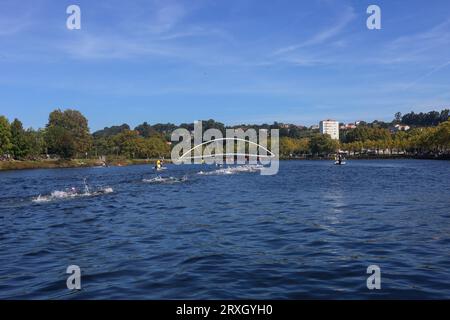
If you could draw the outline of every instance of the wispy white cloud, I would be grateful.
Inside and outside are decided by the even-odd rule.
[[[410,89],[427,78],[428,78],[432,75],[440,71],[450,65],[450,60],[446,62],[435,67],[425,74],[421,76],[415,80],[405,86],[404,86],[403,90],[407,90]]]
[[[447,56],[450,54],[450,18],[429,29],[418,33],[401,36],[387,43],[380,52],[376,60],[380,63],[385,64],[414,63],[428,61],[435,61],[436,57]]]
[[[104,59],[108,60],[113,59],[123,59],[139,57],[154,57],[158,56],[169,57],[177,57],[178,55],[173,48],[165,48],[150,42],[146,42],[138,39],[128,38],[123,36],[107,35],[99,35],[84,33],[80,37],[66,41],[61,44],[55,44],[55,46],[65,54],[78,59]]]
[[[157,8],[156,12],[151,18],[151,23],[148,23],[147,30],[153,33],[157,33],[158,34],[170,31],[178,25],[182,20],[186,16],[187,12],[186,8],[180,3],[171,3],[167,4],[163,4]]]
[[[388,46],[393,49],[400,48],[404,48],[405,46],[418,45],[425,50],[434,47],[435,45],[448,44],[448,40],[450,39],[450,19],[448,19],[435,26],[428,30],[415,34],[402,36],[392,41]]]
[[[0,19],[0,36],[9,36],[14,35],[24,30],[25,30],[31,26],[31,22],[28,18],[23,18],[19,20],[13,19]]]
[[[208,37],[212,37],[216,39],[221,39],[229,41],[233,41],[234,37],[230,33],[225,31],[218,28],[208,28],[200,26],[194,26],[190,27],[185,27],[182,31],[170,32],[164,34],[158,37],[158,40],[173,40],[185,38],[193,38]]]
[[[274,53],[274,55],[280,55],[295,51],[302,48],[319,45],[335,37],[341,33],[350,22],[354,19],[356,15],[352,7],[346,7],[340,10],[336,22],[331,26],[326,29],[319,32],[315,34],[310,38],[303,42],[287,46],[277,49]]]
[[[93,28],[81,32],[69,38],[65,37],[61,41],[50,45],[58,51],[75,59],[108,59],[158,58],[177,59],[204,64],[214,64],[218,61],[232,60],[219,50],[215,44],[235,41],[233,36],[228,32],[217,27],[212,28],[200,23],[190,23],[183,21],[198,7],[194,6],[187,7],[186,3],[174,1],[152,1],[144,14],[135,7],[131,8],[133,14],[124,15],[124,20],[116,22],[114,32],[107,32]],[[202,39],[194,46],[183,40],[193,38]],[[201,38],[211,38],[210,42]]]
[[[35,17],[33,8],[26,6],[20,6],[15,8],[12,2],[7,1],[0,4],[0,36],[10,36],[15,35],[21,32],[30,28],[33,24],[33,18]]]

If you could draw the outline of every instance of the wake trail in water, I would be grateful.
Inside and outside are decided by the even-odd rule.
[[[54,191],[47,195],[39,195],[36,197],[32,198],[32,202],[37,203],[42,203],[60,200],[64,200],[82,197],[89,197],[96,196],[113,193],[115,191],[110,187],[98,188],[92,191],[87,182],[87,178],[83,178],[83,183],[84,191],[81,191],[74,187],[68,188],[63,191],[59,190]]]
[[[51,194],[47,195],[39,195],[31,200],[33,201],[31,202],[38,203],[42,203],[54,201],[58,200],[62,200],[81,197],[89,197],[102,195],[106,194],[113,193],[113,188],[108,187],[106,188],[102,188],[96,191],[92,192],[85,192],[81,193],[76,191],[75,192],[71,190],[65,191],[53,191]]]
[[[157,184],[167,184],[180,183],[188,181],[188,180],[187,176],[183,176],[182,178],[170,177],[166,177],[156,176],[156,177],[149,179],[143,179],[142,181],[146,183]]]
[[[241,173],[253,173],[258,172],[264,167],[261,165],[244,165],[240,166],[223,168],[212,171],[206,171],[208,172],[202,171],[201,171],[196,174],[203,175],[231,175]]]

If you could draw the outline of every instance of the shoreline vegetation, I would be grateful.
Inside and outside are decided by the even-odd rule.
[[[0,161],[0,171],[19,170],[40,169],[87,168],[104,167],[105,163],[102,160],[94,159],[42,159],[40,160],[22,160]],[[106,162],[108,168],[109,167],[118,167],[134,165],[141,165],[145,164],[153,166],[157,159],[116,159]],[[166,160],[165,160],[165,162],[171,162]]]
[[[49,160],[22,160],[0,161],[0,171],[30,170],[33,169],[60,169],[83,168],[105,167],[105,162],[97,159],[51,159]],[[357,161],[372,160],[450,160],[450,155],[440,156],[422,156],[390,155],[381,155],[377,156],[369,155],[362,155],[358,156],[347,156],[347,160]],[[106,167],[120,167],[136,165],[148,165],[153,167],[155,163],[158,159],[116,159],[108,162],[107,163]],[[306,160],[313,161],[332,161],[336,160],[333,156],[325,157],[309,156],[303,157],[280,157],[280,160],[289,161],[302,161]],[[171,159],[165,159],[165,163],[171,163]]]
[[[158,159],[169,159],[172,150],[171,133],[178,128],[183,128],[193,132],[195,123],[184,123],[177,125],[171,123],[150,125],[146,121],[133,129],[127,124],[109,127],[90,133],[88,121],[79,111],[70,109],[64,110],[58,109],[50,113],[48,122],[44,128],[36,130],[32,128],[24,129],[21,120],[15,119],[11,122],[5,117],[0,115],[0,170],[12,170],[46,168],[69,168],[107,166],[123,166],[137,164],[152,164]],[[271,129],[279,129],[279,152],[281,160],[308,160],[333,159],[337,153],[343,153],[347,159],[450,159],[450,109],[439,111],[401,114],[397,112],[391,122],[375,121],[369,123],[362,121],[346,124],[340,123],[339,140],[333,140],[329,135],[320,133],[317,125],[309,127],[298,125],[275,122],[271,124],[244,124],[229,126],[211,119],[202,122],[203,130],[218,129],[223,135],[227,129],[241,130],[244,134],[247,129],[266,130],[269,134]]]

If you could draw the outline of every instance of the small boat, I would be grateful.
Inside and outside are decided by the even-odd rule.
[[[334,164],[337,165],[345,165],[346,163],[345,159],[344,154],[343,155],[340,151],[335,157],[335,161]]]

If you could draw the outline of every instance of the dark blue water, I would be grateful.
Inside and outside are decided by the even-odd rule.
[[[254,172],[240,172],[232,174],[196,174],[200,171],[212,171],[214,167],[169,165],[162,177],[186,178],[181,180],[142,181],[156,177],[149,166],[0,172],[0,298],[50,299],[237,299],[241,298],[270,299],[323,298],[329,299],[382,298],[450,298],[450,161],[379,161],[351,161],[345,166],[334,166],[328,161],[302,161],[282,162],[278,176],[262,176]],[[66,288],[66,267],[74,264],[80,266],[82,273],[82,291],[71,291]],[[366,268],[373,263],[381,268],[382,290],[371,291],[366,288]],[[83,178],[87,178],[89,193],[84,189]]]

